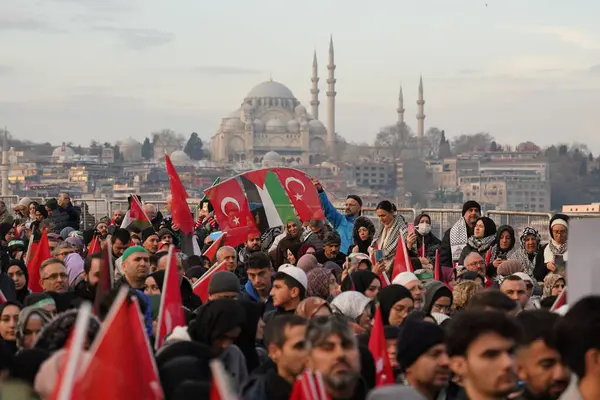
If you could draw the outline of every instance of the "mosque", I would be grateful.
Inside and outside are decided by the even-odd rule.
[[[317,57],[315,51],[312,67],[310,113],[306,109],[296,98],[290,89],[281,83],[270,80],[259,84],[250,90],[239,108],[221,120],[220,126],[211,139],[211,147],[212,161],[224,163],[231,162],[244,162],[263,165],[267,167],[282,164],[312,164],[329,159],[335,160],[334,148],[335,140],[335,69],[333,40],[330,38],[326,97],[327,101],[326,125],[319,120],[319,84]],[[423,88],[421,79],[419,88],[417,137],[421,143],[424,133]],[[404,122],[404,113],[402,89],[400,89],[397,125]]]

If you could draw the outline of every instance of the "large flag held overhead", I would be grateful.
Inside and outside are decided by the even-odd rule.
[[[247,236],[251,229],[256,229],[254,218],[249,208],[247,199],[240,185],[236,179],[232,178],[215,186],[206,189],[205,192],[214,208],[214,214],[221,230],[227,233],[225,240],[225,245],[236,246],[243,243],[247,240]]]
[[[180,286],[180,279],[177,261],[173,246],[171,244],[168,256],[169,257],[161,290],[161,297],[155,339],[155,349],[158,350],[162,345],[165,337],[171,333],[176,326],[186,326],[183,309]]]
[[[41,277],[40,272],[40,267],[43,262],[51,257],[50,247],[49,246],[47,230],[44,230],[35,250],[34,254],[27,266],[29,277],[29,289],[34,293],[43,291],[40,282]]]
[[[276,174],[270,170],[266,169],[255,170],[248,172],[240,176],[241,181],[246,193],[250,208],[258,224],[259,231],[264,232],[271,228],[278,227],[284,225],[291,220],[296,220],[294,209],[285,191]]]
[[[187,201],[188,195],[177,173],[177,172],[168,155],[165,156],[167,173],[169,177],[170,188],[172,197],[172,215],[173,223],[177,225],[182,232],[187,235],[192,234],[194,227],[194,220]]]
[[[298,215],[302,221],[317,220],[324,220],[324,215],[317,192],[308,176],[303,172],[295,169],[287,168],[275,168],[271,170],[277,175],[288,196],[295,208]]]

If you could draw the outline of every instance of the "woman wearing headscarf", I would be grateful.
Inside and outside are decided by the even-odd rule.
[[[495,244],[496,238],[496,231],[497,231],[495,222],[491,219],[487,217],[481,217],[477,219],[474,229],[474,233],[473,236],[469,237],[467,241],[467,245],[462,250],[460,257],[458,261],[458,265],[463,265],[465,257],[472,252],[478,252],[485,260],[487,251]]]
[[[544,279],[543,284],[543,290],[542,299],[552,296],[559,296],[564,289],[566,285],[566,281],[564,276],[560,274],[553,273],[549,273]]]
[[[305,254],[299,259],[297,264],[296,266],[301,269],[306,273],[307,273],[316,268],[319,266],[318,262],[315,256],[311,254]]]
[[[545,266],[543,260],[543,254],[544,246],[541,246],[541,236],[537,230],[531,227],[525,227],[519,239],[521,245],[516,254],[516,258],[523,264],[525,273],[531,277],[537,280],[543,280]],[[537,277],[541,274],[541,279]]]
[[[422,213],[415,218],[414,222],[416,239],[415,246],[410,249],[412,257],[419,257],[422,263],[426,260],[430,265],[435,265],[435,257],[436,251],[440,248],[442,241],[432,233],[432,222],[431,218],[428,214]],[[423,249],[425,250],[425,254],[423,254]]]
[[[52,314],[43,308],[32,306],[24,308],[21,310],[16,328],[16,340],[17,346],[20,350],[33,348],[38,336],[41,331],[53,318]]]
[[[315,268],[307,273],[307,280],[308,282],[307,293],[309,297],[319,297],[325,300],[329,300],[333,298],[338,294],[337,289],[338,285],[336,279],[331,270],[323,268]]]
[[[277,246],[275,257],[275,270],[281,265],[286,263],[288,249],[289,249],[295,244],[301,243],[300,238],[302,232],[301,225],[297,220],[288,220],[286,223],[286,233],[285,237],[280,240]]]
[[[17,350],[16,337],[16,329],[18,322],[20,312],[22,308],[20,303],[13,301],[7,301],[0,304],[0,340],[12,355],[16,354]]]
[[[342,270],[340,266],[336,263],[331,261],[327,261],[323,266],[323,268],[330,270],[333,274],[336,279],[336,283],[341,284]]]
[[[384,200],[379,203],[376,208],[376,212],[380,222],[380,225],[375,234],[371,245],[373,249],[378,249],[383,251],[383,258],[377,262],[378,265],[373,267],[385,268],[385,273],[391,274],[393,264],[395,257],[398,244],[398,240],[406,240],[408,227],[403,217],[395,212],[395,207],[389,200]]]
[[[369,247],[372,243],[375,232],[375,227],[371,219],[365,216],[358,216],[353,225],[352,233],[353,237],[353,243],[347,250],[346,254],[357,253],[368,253]]]
[[[550,219],[549,228],[551,239],[547,246],[545,248],[543,253],[544,263],[546,268],[544,276],[550,272],[562,274],[565,274],[565,270],[568,259],[568,249],[567,245],[568,241],[568,229],[569,217],[564,214],[556,214]]]
[[[524,272],[524,266],[519,260],[515,259],[509,259],[500,264],[497,270],[497,274],[494,279],[498,285],[501,285],[505,278],[511,275]]]
[[[315,245],[314,245],[310,243],[303,243],[300,248],[298,252],[298,259],[302,258],[304,255],[309,254],[313,254],[317,252]]]
[[[13,280],[15,288],[16,296],[16,300],[22,304],[24,304],[26,298],[32,291],[28,288],[29,274],[24,262],[20,260],[10,260],[8,264],[7,275]]]
[[[406,317],[414,308],[414,302],[410,291],[403,286],[393,284],[382,289],[378,295],[378,300],[381,312],[383,325],[400,326]]]
[[[486,266],[486,275],[493,278],[497,273],[498,267],[505,261],[509,259],[517,259],[519,247],[516,243],[516,239],[514,229],[508,225],[502,225],[497,230],[495,243],[491,248],[490,264]]]
[[[353,272],[342,281],[342,292],[353,290],[358,292],[373,300],[376,299],[381,287],[381,282],[379,277],[373,272],[366,270],[359,270]]]
[[[293,244],[287,249],[286,262],[292,265],[296,266],[299,260],[299,251],[302,245],[303,244],[299,242]]]
[[[424,285],[425,291],[424,301],[422,311],[426,314],[437,313],[450,314],[453,298],[452,291],[442,282],[433,280],[433,281],[428,282]]]
[[[319,297],[308,297],[299,303],[296,309],[295,314],[307,319],[311,319],[318,316],[329,316],[333,313],[329,304],[327,301]]]
[[[366,331],[370,330],[372,315],[372,300],[362,294],[355,291],[348,291],[340,294],[331,302],[331,307],[334,313],[341,314],[349,318],[354,323],[358,325],[362,330]],[[355,334],[357,331],[355,328]]]

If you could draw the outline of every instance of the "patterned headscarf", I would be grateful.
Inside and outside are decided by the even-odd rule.
[[[538,244],[538,247],[541,242],[541,236],[537,230],[531,227],[525,227],[520,237],[521,246],[525,249],[525,241],[527,237],[531,235],[534,236]]]
[[[558,274],[554,273],[549,273],[544,279],[543,288],[543,292],[542,299],[548,297],[552,295],[552,290],[555,284],[561,279],[566,282],[566,281],[563,275]]]
[[[324,268],[314,268],[307,273],[308,287],[307,291],[309,297],[319,297],[326,300],[330,296],[329,285],[329,279],[333,276],[332,271]]]

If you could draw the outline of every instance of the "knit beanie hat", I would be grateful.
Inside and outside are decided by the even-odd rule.
[[[144,242],[150,237],[154,235],[157,235],[157,233],[153,227],[148,227],[141,231],[142,244]]]
[[[401,331],[398,338],[397,349],[397,360],[400,365],[401,371],[403,372],[417,361],[418,358],[420,357],[432,347],[439,344],[444,343],[444,331],[436,324],[424,321],[410,321],[401,327]]]
[[[240,293],[240,284],[238,279],[236,275],[229,271],[220,271],[215,273],[214,273],[209,282],[208,293],[212,294],[228,292],[233,292]]]
[[[122,259],[123,262],[130,256],[134,253],[140,252],[148,254],[148,252],[144,247],[140,246],[133,246],[128,248],[123,252]]]
[[[462,215],[464,216],[469,209],[474,208],[478,209],[478,210],[481,214],[481,205],[477,202],[473,200],[469,200],[463,204],[462,211]]]

